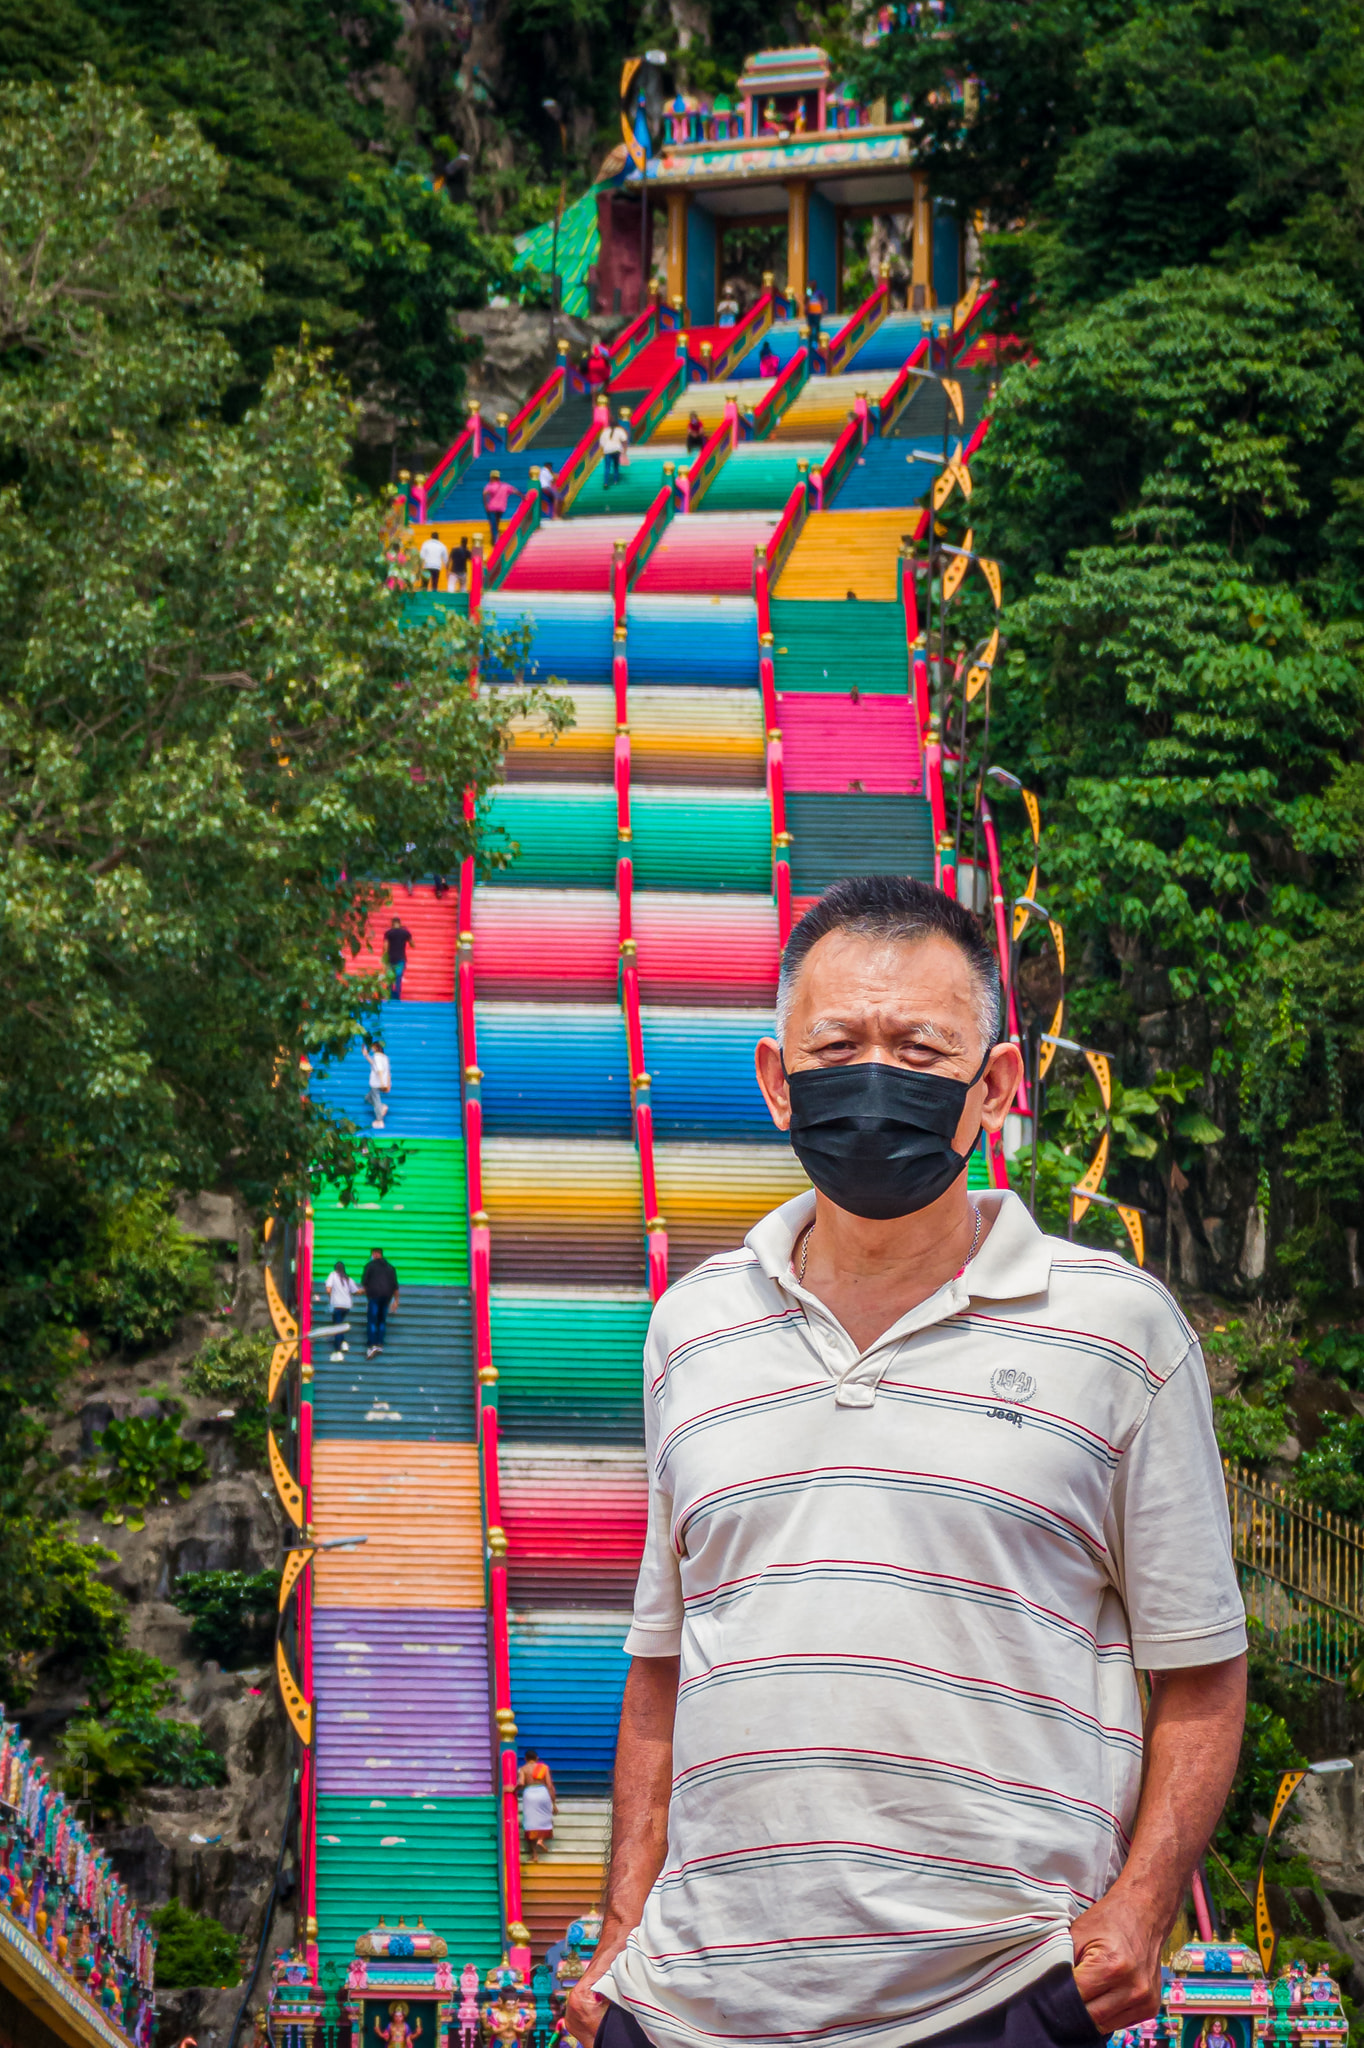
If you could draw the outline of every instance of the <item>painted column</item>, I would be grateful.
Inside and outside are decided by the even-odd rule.
[[[797,301],[798,308],[802,311],[808,280],[809,248],[809,187],[804,181],[793,181],[788,186],[787,293]]]
[[[689,322],[701,326],[713,325],[716,315],[716,278],[717,270],[715,217],[693,203],[687,207],[685,231],[686,237],[686,269],[685,294]]]
[[[932,265],[932,209],[928,174],[917,170],[913,175],[912,259],[910,304],[912,310],[923,310],[933,305]]]
[[[807,185],[807,280],[819,289],[831,314],[836,307],[838,288],[838,249],[839,227],[837,208],[814,187]]]
[[[672,190],[667,193],[667,294],[670,302],[681,305],[685,312],[686,290],[686,254],[687,196],[684,191]]]

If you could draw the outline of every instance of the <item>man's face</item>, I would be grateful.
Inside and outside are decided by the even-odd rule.
[[[985,1050],[977,1014],[978,998],[966,957],[950,940],[934,936],[912,941],[876,940],[838,930],[817,941],[798,972],[783,1046],[767,1038],[758,1047],[758,1078],[777,1128],[789,1129],[791,1112],[781,1061],[788,1072],[877,1061],[968,1082],[980,1066]],[[985,1073],[970,1091],[954,1141],[958,1150],[967,1150],[982,1127],[998,1130],[1013,1099],[1020,1068],[1017,1050],[998,1046]]]

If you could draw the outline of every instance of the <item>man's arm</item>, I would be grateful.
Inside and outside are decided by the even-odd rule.
[[[624,1693],[614,1776],[611,1855],[600,1939],[586,1975],[570,1992],[566,2015],[569,2031],[584,2048],[590,2048],[607,2008],[607,2001],[589,1987],[600,1979],[639,1923],[647,1896],[665,1862],[672,1773],[673,1732],[679,1675],[679,1658],[675,1657],[633,1657]]]
[[[1174,1920],[1194,1866],[1216,1826],[1237,1768],[1245,1711],[1247,1658],[1243,1655],[1215,1665],[1151,1672],[1153,1696],[1146,1720],[1143,1784],[1131,1849],[1125,1869],[1107,1893],[1072,1923],[1077,1984],[1095,2023],[1105,2035],[1155,2015],[1160,1997],[1160,1948]]]

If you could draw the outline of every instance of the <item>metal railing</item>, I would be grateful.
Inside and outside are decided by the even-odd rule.
[[[1275,1655],[1324,1679],[1342,1683],[1359,1660],[1364,1644],[1364,1535],[1356,1522],[1293,1497],[1280,1485],[1228,1462],[1225,1469],[1233,1548],[1248,1613],[1267,1630]]]

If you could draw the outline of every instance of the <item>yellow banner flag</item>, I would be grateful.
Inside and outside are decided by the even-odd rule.
[[[1020,792],[1029,820],[1035,845],[1040,845],[1040,806],[1036,794],[1024,787]]]
[[[1040,1049],[1037,1073],[1037,1079],[1039,1083],[1045,1079],[1056,1054],[1057,1048],[1054,1042],[1043,1042]],[[1058,1003],[1050,1025],[1049,1039],[1053,1041],[1060,1036],[1064,1020],[1064,997]]]
[[[996,609],[999,609],[1002,603],[1002,580],[998,562],[981,557],[979,565],[990,589]]]
[[[1118,1203],[1117,1209],[1131,1242],[1136,1263],[1140,1267],[1144,1267],[1144,1232],[1142,1215],[1139,1210]]]
[[[1017,903],[1014,910],[1012,935],[1014,942],[1018,940],[1027,923],[1030,912],[1027,906],[1021,903]],[[1034,864],[1027,886],[1024,893],[1029,899],[1033,899],[1038,881],[1038,866]]]
[[[941,386],[949,401],[959,425],[964,425],[964,409],[961,385],[955,380],[944,377],[941,381]]]
[[[1071,1219],[1075,1224],[1080,1221],[1090,1205],[1088,1195],[1099,1191],[1106,1168],[1110,1142],[1109,1133],[1104,1131],[1094,1158],[1072,1193],[1071,1202]]]
[[[1065,946],[1063,929],[1057,921],[1049,919],[1049,927],[1057,955],[1060,972],[1064,975],[1066,966],[1065,959]]]
[[[1103,1106],[1106,1112],[1111,1109],[1112,1092],[1110,1064],[1106,1055],[1086,1049],[1084,1057],[1095,1077]]]

